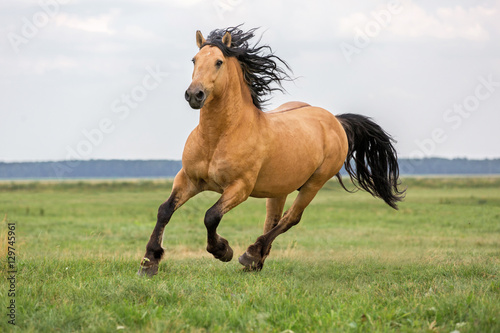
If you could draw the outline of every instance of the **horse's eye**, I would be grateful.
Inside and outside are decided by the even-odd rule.
[[[194,58],[191,60],[194,65],[195,63],[195,59]]]
[[[221,60],[217,60],[216,64],[217,65],[215,66],[219,68],[223,63],[223,61]]]

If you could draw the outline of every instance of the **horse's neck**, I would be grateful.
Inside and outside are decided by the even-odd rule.
[[[200,121],[199,128],[203,136],[210,141],[218,141],[222,136],[246,123],[252,123],[260,110],[256,109],[252,101],[250,91],[243,79],[241,71],[232,74],[228,87],[222,96],[217,99],[212,101],[201,109],[200,114]]]
[[[229,100],[221,102],[217,101],[204,108],[200,111],[200,119],[199,128],[204,138],[212,142],[217,141],[221,138],[237,128],[241,128],[243,124],[253,122],[257,112],[252,104],[245,103],[240,100],[230,99],[230,96],[224,96]]]

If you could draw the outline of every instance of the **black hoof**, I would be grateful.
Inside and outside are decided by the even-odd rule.
[[[233,256],[233,251],[229,244],[227,240],[221,237],[220,237],[219,241],[215,246],[211,246],[209,243],[207,246],[207,251],[212,254],[215,258],[223,262],[228,262],[232,260]]]
[[[152,277],[157,274],[158,270],[158,263],[151,262],[148,258],[144,258],[141,263],[141,267],[137,273],[138,276],[142,277],[146,276],[147,277]]]
[[[244,254],[239,257],[239,263],[245,267],[244,270],[249,271],[259,271],[263,268],[263,264],[260,257],[256,257],[251,255],[246,252]]]
[[[213,256],[217,259],[223,262],[228,262],[232,260],[233,256],[233,251],[231,247],[228,246],[227,245],[225,254],[221,256]]]

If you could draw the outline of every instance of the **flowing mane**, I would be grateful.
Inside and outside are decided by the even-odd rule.
[[[241,65],[245,81],[250,89],[253,102],[256,107],[261,109],[270,98],[265,97],[273,91],[279,91],[284,92],[282,81],[292,80],[291,76],[286,72],[291,70],[287,63],[274,54],[270,46],[266,45],[259,45],[260,39],[253,45],[249,45],[249,40],[252,39],[257,28],[254,28],[247,31],[243,31],[237,26],[224,29],[217,29],[210,32],[203,46],[209,45],[218,47],[226,57],[236,57]],[[222,38],[227,31],[231,34],[231,47],[227,47],[222,41]],[[280,67],[278,63],[283,64],[285,68]],[[277,85],[272,86],[273,82]]]

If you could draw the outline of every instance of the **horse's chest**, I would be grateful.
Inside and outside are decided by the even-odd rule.
[[[195,181],[205,183],[208,190],[219,191],[238,178],[237,170],[241,168],[237,165],[242,163],[228,153],[221,147],[210,152],[198,150],[186,155],[183,167],[190,178]]]

